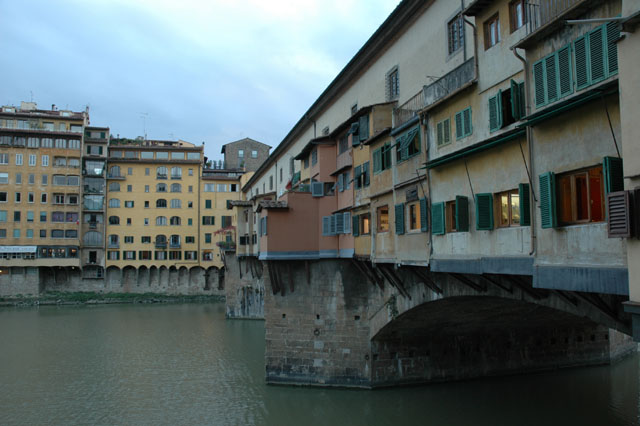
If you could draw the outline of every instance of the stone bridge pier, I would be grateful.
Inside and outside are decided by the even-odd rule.
[[[622,297],[609,295],[563,292],[533,288],[530,276],[474,275],[431,273],[427,268],[407,266],[396,268],[389,264],[377,264],[349,259],[300,261],[262,261],[261,279],[264,284],[265,349],[266,379],[268,383],[370,388],[461,379],[609,363],[638,347],[630,339],[630,320],[622,311]]]

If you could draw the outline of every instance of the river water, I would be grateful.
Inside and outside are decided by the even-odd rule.
[[[538,374],[375,391],[268,386],[264,384],[264,323],[259,321],[227,321],[224,317],[224,303],[212,304],[160,305],[114,305],[69,307],[5,308],[0,310],[0,425],[77,424],[112,424],[159,425],[163,424],[268,425],[592,425],[639,425],[639,359],[637,355],[611,366],[575,369]]]

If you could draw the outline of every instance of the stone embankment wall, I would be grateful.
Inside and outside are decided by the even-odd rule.
[[[225,288],[226,310],[226,317],[230,319],[264,319],[264,296],[265,290],[263,276],[263,264],[254,257],[238,257],[234,254],[227,253],[225,257]]]
[[[95,279],[83,278],[79,269],[75,268],[10,268],[9,272],[0,276],[0,297],[11,297],[19,295],[34,296],[47,291],[72,292],[125,293],[152,293],[172,295],[224,295],[224,282],[217,269],[206,270],[202,268],[161,269],[139,270],[132,268],[121,271],[116,268],[108,269],[105,278]]]

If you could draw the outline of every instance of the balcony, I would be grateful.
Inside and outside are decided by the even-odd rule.
[[[125,176],[118,174],[116,174],[108,173],[107,177],[108,179],[117,180],[124,180],[126,179]]]
[[[179,242],[172,242],[169,244],[169,248],[172,249],[177,249],[181,248],[181,243]],[[165,246],[166,248],[166,243]],[[157,244],[156,245],[157,247]]]
[[[472,57],[465,62],[442,77],[438,79],[431,84],[424,87],[423,91],[424,95],[424,107],[429,107],[450,96],[462,88],[467,86],[475,80],[475,69],[474,58]]]
[[[418,93],[401,105],[393,109],[393,127],[396,128],[400,127],[404,124],[409,121],[413,118],[417,116],[418,111],[424,108],[424,90]]]
[[[167,247],[167,242],[165,241],[156,241],[155,243],[155,247],[157,248],[166,249]]]
[[[111,249],[116,249],[120,248],[120,246],[119,242],[109,242],[108,244],[108,248]]]
[[[519,48],[529,48],[535,45],[537,41],[553,32],[558,30],[563,26],[566,19],[577,18],[599,2],[595,0],[528,0],[526,3],[526,36],[515,46]]]
[[[236,245],[235,242],[231,241],[220,241],[222,242],[217,242],[216,245],[223,250],[233,251],[236,249]]]

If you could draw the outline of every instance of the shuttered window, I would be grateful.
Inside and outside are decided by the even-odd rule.
[[[495,96],[489,98],[489,127],[491,132],[498,130],[502,127],[502,92],[500,89]]]
[[[439,147],[451,143],[450,132],[450,119],[448,118],[437,123],[436,127],[437,133],[436,138],[437,146]]]
[[[350,234],[351,232],[351,213],[349,212],[344,212],[343,214],[342,212],[343,218],[343,233],[346,234]]]
[[[362,179],[361,181],[362,173],[362,168],[360,165],[355,167],[354,172],[354,188],[359,190],[362,186]]]
[[[456,139],[460,139],[464,137],[468,136],[472,134],[471,114],[471,106],[455,114],[456,134]]]
[[[468,198],[464,196],[456,196],[455,211],[456,230],[459,232],[469,232],[469,215]]]
[[[370,166],[368,161],[363,164],[363,172],[362,170],[363,176],[363,186],[367,188],[370,184]]]
[[[404,204],[396,204],[395,207],[395,225],[396,233],[397,235],[401,235],[405,233],[405,227],[404,208]]]
[[[541,224],[542,228],[553,228],[557,226],[555,186],[555,175],[552,171],[539,176],[540,196]]]
[[[529,184],[525,183],[526,184],[519,184],[518,190],[519,194],[520,212],[520,226],[530,226],[531,222],[530,194],[529,193],[530,191]]]
[[[373,173],[376,174],[382,171],[382,148],[380,148],[373,151]]]
[[[630,195],[628,191],[621,191],[607,194],[608,238],[628,238],[632,236],[632,230],[630,213],[631,209]]]
[[[368,139],[369,137],[369,117],[366,115],[359,118],[359,139],[360,141],[364,141]]]
[[[427,198],[423,198],[421,199],[420,200],[420,219],[421,231],[423,232],[427,232],[428,230],[428,225]]]
[[[431,219],[432,231],[431,231],[433,235],[445,235],[445,205],[444,201],[439,203],[432,203],[431,208]]]
[[[353,215],[352,218],[352,234],[355,236],[353,237],[359,236],[359,215]]]
[[[493,195],[490,193],[475,194],[475,200],[476,228],[478,230],[492,230],[494,225],[493,212]]]
[[[534,74],[535,102],[537,107],[539,107],[558,100],[572,93],[573,93],[573,69],[571,59],[572,47],[569,45],[547,56],[534,64]]]
[[[603,163],[603,169],[605,189],[605,193],[608,194],[612,192],[623,191],[624,187],[623,166],[622,159],[615,157],[605,157]]]

